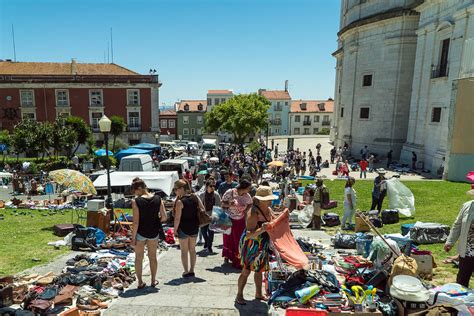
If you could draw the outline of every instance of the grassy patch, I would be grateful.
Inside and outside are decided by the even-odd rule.
[[[416,213],[414,218],[407,218],[401,217],[400,223],[391,225],[385,225],[379,230],[383,233],[401,233],[400,228],[402,224],[409,223],[414,223],[417,221],[442,223],[451,226],[456,218],[463,203],[472,199],[465,192],[470,189],[467,184],[441,181],[402,181],[413,193],[415,197],[415,201]],[[435,244],[433,245],[423,245],[419,248],[432,251],[438,266],[435,270],[435,283],[444,283],[447,281],[454,282],[458,270],[449,265],[443,264],[442,261],[449,255],[454,255],[456,251],[452,250],[450,254],[446,254],[443,249],[443,244]],[[372,181],[357,179],[354,187],[357,193],[357,208],[361,210],[369,210],[371,206],[371,193],[373,185]],[[331,199],[338,201],[338,208],[331,210],[339,214],[342,219],[343,209],[343,196],[345,181],[341,180],[325,181],[325,185],[330,189]],[[388,208],[388,198],[384,200],[384,208]],[[336,231],[331,229],[327,233],[333,233]]]

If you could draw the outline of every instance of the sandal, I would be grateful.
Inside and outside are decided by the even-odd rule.
[[[142,283],[137,286],[137,289],[143,289],[146,285],[146,283],[144,282]]]
[[[265,301],[265,302],[268,301],[268,297],[264,295],[260,296],[255,296],[255,298],[256,300]]]
[[[158,284],[159,286],[159,281],[154,281],[156,282],[152,282],[150,286],[153,288],[155,288]]]
[[[241,305],[245,305],[247,304],[244,298],[242,297],[236,297],[235,302],[236,304]]]

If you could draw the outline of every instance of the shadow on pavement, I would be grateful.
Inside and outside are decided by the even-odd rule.
[[[176,286],[178,286],[191,283],[201,283],[206,282],[206,280],[196,277],[190,277],[186,278],[177,278],[169,281],[165,283],[165,285]]]
[[[246,301],[246,305],[242,305],[235,303],[234,306],[239,312],[239,315],[268,315],[268,306],[266,302],[263,302],[259,300],[254,300],[252,301]]]
[[[218,266],[211,268],[206,269],[206,271],[221,273],[225,274],[225,275],[233,273],[240,274],[241,272],[241,271],[229,265],[223,264],[225,265]]]
[[[138,289],[136,288],[134,289],[130,289],[120,294],[119,297],[124,298],[128,298],[132,297],[143,296],[159,292],[159,288],[154,288],[150,286],[146,286],[146,287],[142,289]]]

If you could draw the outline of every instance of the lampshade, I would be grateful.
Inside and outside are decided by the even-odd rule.
[[[107,133],[111,131],[111,120],[105,115],[103,115],[101,119],[99,121],[99,128],[102,133]]]

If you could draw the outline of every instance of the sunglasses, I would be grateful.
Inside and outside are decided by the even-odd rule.
[[[215,186],[217,185],[208,185],[208,187],[213,188],[217,187]]]

